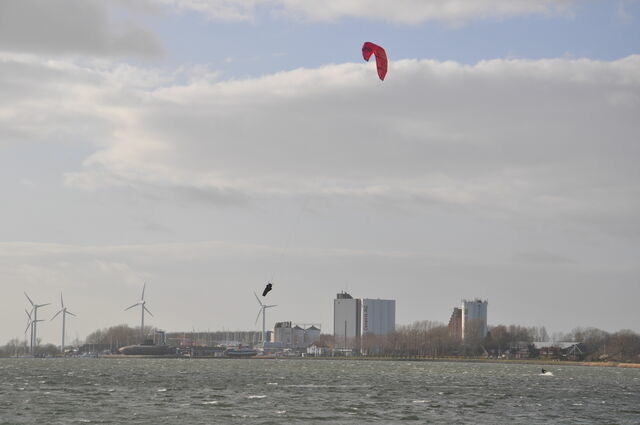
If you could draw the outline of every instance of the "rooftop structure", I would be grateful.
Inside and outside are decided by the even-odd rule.
[[[353,297],[348,293],[343,291],[343,292],[337,294],[336,299],[353,299]]]

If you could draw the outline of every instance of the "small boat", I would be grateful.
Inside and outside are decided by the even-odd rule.
[[[121,348],[118,350],[121,354],[126,355],[151,356],[165,356],[176,355],[176,348],[166,345],[142,344],[135,345],[127,346]]]
[[[257,356],[258,352],[258,351],[251,349],[245,349],[241,348],[239,349],[229,349],[225,351],[225,356],[233,358],[248,358]]]

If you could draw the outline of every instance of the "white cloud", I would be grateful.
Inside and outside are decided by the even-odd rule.
[[[295,19],[303,18],[314,21],[330,21],[346,18],[367,19],[405,24],[415,24],[427,21],[440,21],[457,24],[468,21],[480,19],[500,19],[533,14],[554,15],[567,13],[575,0],[396,0],[392,1],[382,0],[327,0],[319,1],[297,0],[153,0],[153,1],[199,12],[205,14],[211,19],[232,20],[253,20],[261,8],[270,8],[272,12],[288,15]]]

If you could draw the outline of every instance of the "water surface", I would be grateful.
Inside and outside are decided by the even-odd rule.
[[[640,424],[640,369],[564,366],[546,367],[554,376],[540,376],[540,367],[533,365],[431,362],[315,360],[151,359],[0,359],[0,424],[210,424],[235,423],[250,424],[317,423],[354,424],[371,423],[560,424]]]

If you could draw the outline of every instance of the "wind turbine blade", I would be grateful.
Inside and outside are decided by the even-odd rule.
[[[39,305],[35,306],[38,307],[38,308],[46,306],[52,304],[50,303],[47,303]]]
[[[263,306],[263,304],[260,300],[256,293],[254,292],[256,291],[253,292],[255,297],[260,305],[261,306]]]
[[[28,299],[32,306],[36,306],[35,305],[31,299],[27,294],[28,293],[24,292],[25,295],[27,299]]]
[[[146,286],[146,282],[144,282],[143,287],[141,300],[144,301],[144,295]]]
[[[66,311],[66,314],[68,314],[72,316],[77,317],[77,315],[69,311]]]
[[[32,323],[30,320],[27,324],[27,325],[24,332],[26,336],[26,334],[27,332],[32,325]]]
[[[52,321],[60,314],[60,313],[64,311],[65,310],[60,310],[49,320]]]
[[[143,307],[145,311],[151,315],[153,318],[154,316],[146,306]]]
[[[124,311],[126,311],[141,304],[139,301],[138,303],[136,303],[125,309]]]
[[[61,307],[64,308],[64,304],[63,300],[62,291],[60,297],[61,303]]]
[[[255,321],[255,324],[257,324],[259,318],[261,313],[262,313],[262,309],[261,308],[258,312],[258,314]]]
[[[267,306],[263,306],[266,308],[276,307],[278,305],[265,305]]]
[[[25,313],[26,313],[30,321],[32,319],[31,317],[31,313],[29,312],[25,309]]]

